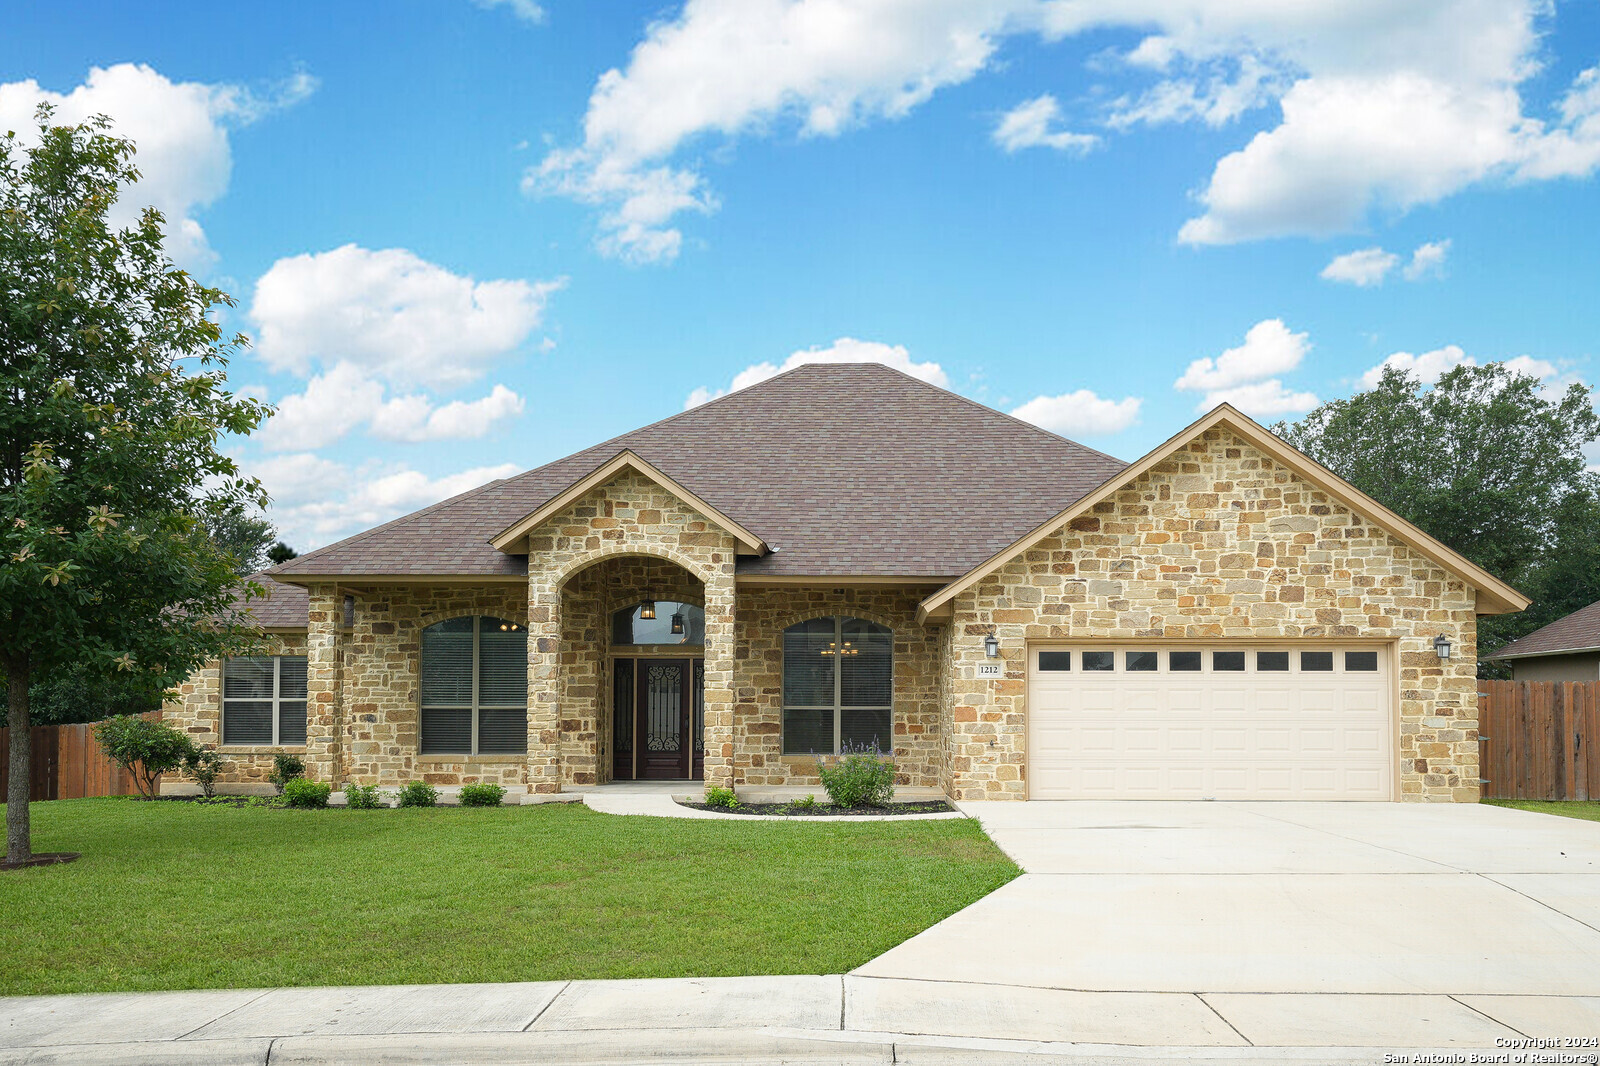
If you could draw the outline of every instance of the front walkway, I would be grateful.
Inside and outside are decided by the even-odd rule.
[[[371,988],[237,990],[0,999],[0,1063],[335,1063],[532,1062],[1061,1063],[1381,1062],[1386,1052],[1502,1050],[1520,1041],[1600,1035],[1600,824],[1476,805],[1083,803],[963,804],[1028,872],[1005,887],[847,975]],[[668,793],[632,792],[641,803],[671,804]]]

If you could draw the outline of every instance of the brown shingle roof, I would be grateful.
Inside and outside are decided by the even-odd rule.
[[[958,576],[1126,466],[1119,460],[878,364],[808,365],[509,479],[499,480],[290,561],[270,572],[287,577],[348,574],[502,576],[526,573],[526,557],[503,555],[488,540],[625,449],[630,449],[776,548],[773,554],[738,559],[739,574],[811,576]]]
[[[1600,648],[1600,600],[1557,620],[1505,646],[1485,658],[1500,659],[1578,651],[1584,651]]]
[[[246,580],[253,581],[263,586],[268,594],[266,598],[251,599],[245,608],[257,625],[269,628],[306,628],[308,624],[308,592],[306,588],[277,582],[265,572],[250,575]],[[242,593],[235,601],[237,605],[242,599]]]

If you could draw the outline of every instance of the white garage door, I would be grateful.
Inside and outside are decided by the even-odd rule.
[[[1083,647],[1065,645],[1029,648],[1028,735],[1030,797],[1036,799],[1113,798],[1182,799],[1391,799],[1393,775],[1390,650],[1377,647],[1283,646]]]

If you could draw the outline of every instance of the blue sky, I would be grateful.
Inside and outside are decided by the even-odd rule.
[[[1222,0],[701,0],[688,3],[436,0],[264,5],[13,3],[0,42],[0,125],[24,129],[38,98],[57,99],[64,117],[103,110],[141,144],[142,198],[164,209],[179,261],[239,297],[227,323],[257,340],[230,377],[281,406],[272,427],[233,448],[276,496],[273,517],[296,548],[318,546],[487,479],[541,464],[807,358],[877,358],[1130,460],[1224,398],[1268,423],[1354,390],[1387,358],[1431,376],[1459,360],[1510,360],[1553,383],[1596,380],[1600,265],[1600,5],[1519,0],[1375,0],[1289,5]]]

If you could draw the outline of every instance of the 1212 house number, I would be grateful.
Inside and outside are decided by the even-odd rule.
[[[982,663],[977,665],[977,677],[982,678],[1002,678],[1004,675],[1004,664],[996,662],[994,663]]]

